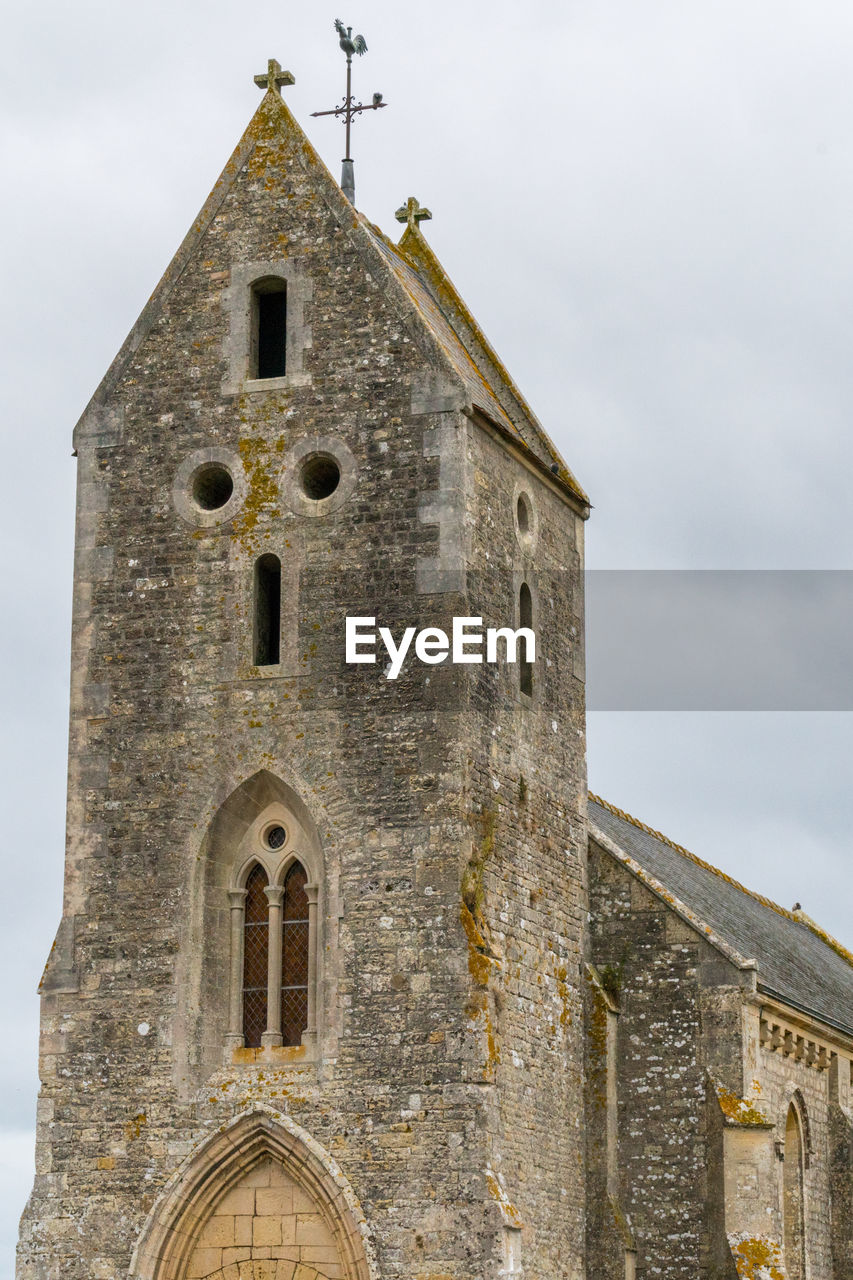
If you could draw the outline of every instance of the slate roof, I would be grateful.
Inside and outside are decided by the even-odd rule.
[[[594,839],[597,829],[730,947],[741,956],[758,961],[758,988],[803,1011],[848,1034],[853,1036],[853,955],[807,918],[794,913],[753,892],[656,831],[596,797],[590,796],[589,809],[590,833]]]

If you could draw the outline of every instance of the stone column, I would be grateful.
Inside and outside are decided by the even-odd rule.
[[[317,973],[318,929],[317,924],[319,885],[311,884],[305,886],[304,890],[308,901],[308,913],[309,925],[308,948],[307,1026],[302,1038],[306,1043],[313,1044],[317,1034]]]
[[[230,914],[230,939],[231,945],[230,974],[229,1024],[226,1039],[229,1048],[242,1047],[244,1042],[242,1023],[243,951],[243,932],[246,889],[229,890]]]
[[[267,1027],[262,1036],[263,1047],[280,1046],[282,1042],[281,1023],[281,978],[282,956],[282,910],[283,888],[269,885],[264,889],[269,903],[268,965],[267,1000]]]

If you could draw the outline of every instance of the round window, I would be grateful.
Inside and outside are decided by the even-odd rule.
[[[264,834],[264,842],[270,850],[276,851],[282,848],[286,841],[286,830],[279,824],[274,824],[267,828]]]
[[[329,497],[337,489],[341,476],[339,464],[331,455],[318,453],[308,456],[302,463],[300,474],[300,481],[303,492],[309,498],[316,501]]]
[[[197,506],[204,511],[214,511],[224,507],[233,494],[234,486],[233,479],[228,469],[220,463],[211,463],[200,468],[195,474],[192,481],[192,497]]]

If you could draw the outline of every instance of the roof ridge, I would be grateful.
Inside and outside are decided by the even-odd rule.
[[[801,910],[797,912],[789,911],[767,897],[750,889],[723,871],[702,859],[680,844],[589,790],[588,798],[611,813],[661,842],[700,867],[709,871],[756,901],[795,923],[803,925],[853,967],[853,953]]]
[[[452,319],[445,311],[429,277],[423,270],[417,260],[405,252],[401,243],[396,243],[376,224],[372,222],[365,215],[359,214],[365,224],[381,241],[407,268],[415,273],[447,324],[458,340],[461,348],[475,374],[493,398],[498,407],[503,411],[507,421],[512,425],[512,421],[495,396],[487,378],[473,357]],[[523,438],[519,433],[519,440],[526,445]]]
[[[772,909],[781,915],[796,922],[797,918],[794,914],[765,896],[751,890],[729,875],[696,855],[686,848],[632,815],[607,801],[590,791],[588,798],[614,815],[622,819],[671,848],[695,864],[711,872],[731,885],[760,903]]]
[[[399,247],[382,229],[378,224],[374,222],[361,211],[357,211],[358,216],[369,229],[373,233],[382,241],[385,246],[394,252],[411,266],[415,265],[406,255],[402,254]]]
[[[801,908],[793,913],[794,918],[799,922],[805,925],[820,939],[853,967],[853,953],[805,912]]]

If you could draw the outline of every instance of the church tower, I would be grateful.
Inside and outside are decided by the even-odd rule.
[[[264,98],[218,182],[76,428],[78,475],[67,848],[63,915],[43,979],[37,1176],[22,1224],[17,1280],[484,1280],[523,1273],[530,1280],[576,1280],[584,1274],[581,979],[586,911],[582,543],[588,502],[442,269],[421,230],[426,211],[409,200],[398,246],[356,211],[323,165],[280,96],[290,77],[271,62]],[[435,635],[413,644],[395,679],[381,637],[347,662],[347,619],[372,619],[398,642],[407,627],[533,628],[536,661],[484,661],[487,646],[468,642],[465,662],[441,661]]]

